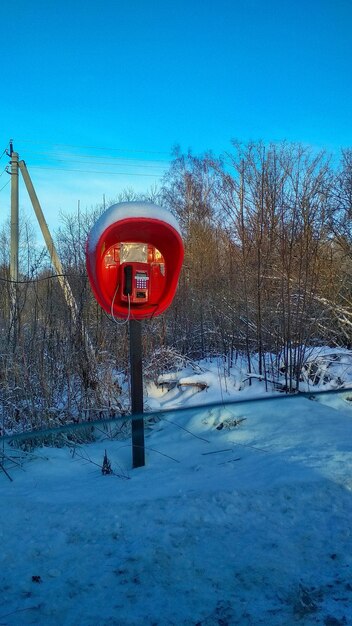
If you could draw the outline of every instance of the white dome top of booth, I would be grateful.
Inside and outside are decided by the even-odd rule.
[[[175,217],[166,209],[150,202],[144,202],[136,201],[134,202],[128,202],[118,203],[111,206],[102,214],[90,231],[88,238],[88,252],[94,251],[103,232],[113,224],[119,221],[130,218],[148,218],[158,220],[166,223],[171,226],[181,235],[180,227]]]

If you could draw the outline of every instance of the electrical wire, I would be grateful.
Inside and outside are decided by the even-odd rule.
[[[32,279],[22,280],[14,280],[1,277],[0,278],[0,282],[3,282],[13,284],[26,284],[35,283],[56,278],[64,277],[69,278],[73,278],[77,277],[75,275],[65,274],[54,274],[44,277],[40,277]]]
[[[10,183],[11,179],[10,179],[4,184],[6,185],[2,185],[4,186],[0,188],[0,192]]]
[[[160,174],[137,173],[135,172],[114,172],[98,170],[99,171],[93,170],[88,170],[69,168],[50,167],[31,165],[31,169],[50,170],[72,172],[76,172],[92,174],[116,175],[131,176],[138,177],[142,176],[147,177],[151,177],[155,178],[159,176],[160,178]]]
[[[119,148],[115,147],[97,146],[78,145],[72,144],[49,142],[36,140],[24,139],[16,138],[17,143],[18,142],[47,145],[63,147],[66,147],[82,149],[89,149],[109,151],[120,152],[136,153],[145,154],[160,154],[169,155],[170,153],[166,151],[160,151],[141,149]]]
[[[140,168],[144,167],[149,168],[154,168],[154,169],[158,168],[161,170],[165,170],[166,167],[149,165],[150,164],[143,165],[139,165],[134,162],[130,163],[123,163],[117,164],[126,167],[133,167]],[[66,163],[68,162],[73,163],[83,163],[87,164],[87,162],[70,158],[66,159],[58,158],[54,157],[55,162]],[[116,165],[116,163],[109,161],[104,162],[100,161],[90,161],[89,164],[96,165],[106,166],[107,165]]]
[[[108,159],[113,159],[115,163],[120,162],[124,165],[134,165],[137,167],[166,167],[171,163],[171,159],[141,159],[108,155]],[[106,155],[93,154],[89,155],[88,154],[52,152],[43,152],[30,150],[30,155],[36,155],[58,160],[61,158],[65,158],[67,160],[72,160],[73,157],[77,157],[87,159],[106,159]],[[163,165],[154,165],[159,163]],[[103,164],[107,164],[105,161]]]
[[[0,161],[6,152],[7,150],[7,146],[3,151],[1,155],[0,156]]]

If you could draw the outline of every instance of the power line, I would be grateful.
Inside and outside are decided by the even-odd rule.
[[[109,155],[108,158],[123,164],[134,164],[138,167],[166,167],[171,163],[171,159],[139,159]],[[105,159],[107,155],[92,154],[90,155],[77,153],[53,152],[47,151],[45,152],[30,150],[29,155],[35,155],[44,156],[51,159],[65,158],[69,160],[76,156],[80,158],[89,159]],[[154,164],[160,164],[160,166]]]
[[[7,150],[7,146],[3,151],[1,155],[0,156],[0,161],[6,152]]]
[[[76,172],[92,174],[119,175],[139,177],[142,176],[147,177],[151,177],[155,178],[161,176],[158,174],[139,173],[133,172],[114,172],[98,170],[88,170],[68,168],[53,167],[49,166],[48,167],[42,166],[31,165],[31,169],[52,170],[71,172]]]
[[[148,164],[144,165],[138,165],[135,163],[122,163],[120,164],[124,167],[134,167],[139,169],[144,167],[147,168],[151,168],[158,169],[164,171],[165,171],[166,167],[149,165]],[[101,166],[110,165],[116,165],[116,163],[110,162],[108,161],[106,162],[90,161],[89,164],[96,165],[103,165]],[[72,158],[71,163],[85,163],[87,162],[83,161],[73,159]],[[59,162],[67,162],[63,159],[55,159]]]
[[[60,143],[49,142],[36,140],[22,139],[17,138],[16,141],[19,142],[29,143],[42,145],[46,145],[66,147],[76,148],[83,149],[91,149],[109,151],[122,152],[146,154],[159,154],[170,155],[170,152],[164,151],[158,151],[142,149],[118,148],[114,147],[98,146],[85,146],[72,144]]]
[[[150,168],[159,169],[165,171],[166,167],[159,166],[155,166],[151,164],[139,165],[134,162],[126,163],[120,163],[105,161],[91,161],[88,163],[85,161],[77,160],[73,158],[69,158],[65,159],[53,157],[53,160],[57,162],[68,163],[68,162],[73,163],[81,163],[97,165],[105,166],[108,165],[120,165],[124,167],[146,168]]]
[[[31,279],[23,280],[13,280],[1,277],[0,278],[0,282],[3,282],[13,284],[29,284],[62,277],[71,278],[77,278],[77,275],[71,274],[67,274],[63,273],[64,274],[54,274],[43,277],[39,277]],[[79,274],[78,274],[79,277],[81,275]]]
[[[2,185],[4,186],[0,188],[0,192],[10,183],[11,179],[10,179],[4,184],[6,185]]]

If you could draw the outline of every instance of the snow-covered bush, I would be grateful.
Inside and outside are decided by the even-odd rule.
[[[153,351],[153,352],[147,360],[144,366],[143,374],[146,382],[152,382],[157,383],[159,376],[162,374],[170,372],[178,372],[187,368],[196,373],[202,371],[198,363],[185,355],[178,352],[175,348],[163,346]]]

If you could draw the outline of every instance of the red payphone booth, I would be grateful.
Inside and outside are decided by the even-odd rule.
[[[127,202],[113,205],[103,213],[91,230],[87,243],[86,258],[87,270],[92,289],[98,302],[107,313],[123,319],[141,319],[160,315],[171,303],[176,290],[184,255],[183,244],[179,227],[176,220],[170,212],[151,203],[143,202]]]
[[[128,202],[113,205],[103,213],[89,233],[86,250],[86,263],[88,275],[93,292],[98,302],[108,314],[129,321],[131,393],[133,467],[139,467],[145,464],[143,404],[142,357],[141,326],[139,320],[160,315],[171,303],[176,290],[184,254],[183,244],[179,227],[173,215],[166,210],[151,203],[139,202]]]

